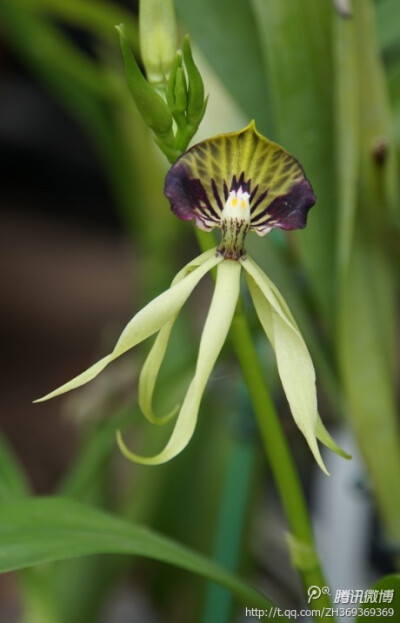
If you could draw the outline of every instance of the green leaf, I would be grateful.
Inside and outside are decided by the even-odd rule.
[[[370,604],[361,606],[366,613],[365,614],[361,614],[356,618],[355,623],[371,623],[371,621],[376,621],[379,617],[379,621],[384,621],[384,615],[378,617],[378,615],[372,616],[374,610],[381,609],[387,609],[392,608],[395,614],[388,619],[396,622],[400,614],[400,574],[392,574],[382,578],[372,586],[372,590],[380,591],[393,591],[393,597],[392,601],[385,602],[371,603]]]
[[[324,323],[333,327],[334,292],[328,275],[334,274],[334,238],[337,209],[335,193],[332,88],[333,78],[332,55],[332,26],[333,4],[332,0],[314,0],[267,2],[263,0],[253,0],[251,4],[256,11],[259,38],[263,47],[265,63],[265,78],[270,92],[276,132],[274,138],[300,161],[311,183],[317,197],[317,203],[311,213],[305,230],[294,234],[299,254],[308,271],[314,295],[322,310]]]
[[[111,99],[120,98],[122,81],[119,75],[111,72],[84,53],[65,36],[60,29],[50,22],[20,9],[12,2],[7,1],[0,4],[0,15],[7,37],[26,63],[45,76],[47,80],[55,83],[60,73],[67,82],[75,83],[84,91],[105,99]]]
[[[377,20],[377,24],[379,43],[384,52],[390,52],[391,48],[395,48],[398,50],[400,43],[400,5],[398,0],[381,0],[376,3]]]
[[[0,501],[7,501],[24,497],[28,495],[29,489],[23,469],[11,447],[4,437],[0,437]]]
[[[234,592],[238,600],[245,604],[266,608],[271,606],[269,600],[247,585],[200,555],[156,533],[73,501],[61,498],[37,498],[8,504],[0,505],[0,573],[32,566],[38,564],[89,555],[106,553],[136,555],[168,563],[198,574],[218,583]]]
[[[360,148],[359,133],[359,95],[358,72],[357,43],[354,19],[344,19],[338,13],[334,18],[334,29],[335,97],[336,149],[336,169],[338,181],[338,207],[339,213],[337,255],[339,278],[343,280],[349,264],[355,223],[359,166],[359,152]]]
[[[388,486],[388,483],[400,481],[400,450],[398,416],[395,399],[393,362],[388,350],[395,344],[394,331],[394,291],[390,265],[382,249],[377,246],[368,246],[356,237],[348,279],[343,293],[338,337],[339,355],[348,408],[348,414],[373,483],[373,489],[390,537],[400,539],[400,489],[396,486]]]
[[[361,169],[360,192],[360,211],[364,225],[368,226],[369,231],[376,240],[377,235],[385,237],[385,227],[388,215],[399,215],[399,191],[397,157],[393,137],[393,125],[388,94],[388,87],[377,39],[375,4],[372,0],[365,0],[365,2],[355,4],[354,16],[356,29],[359,72],[359,115],[361,147],[360,165]],[[380,219],[376,218],[377,207],[380,212]]]
[[[400,536],[400,488],[388,486],[388,482],[397,482],[400,478],[400,439],[395,387],[396,379],[395,347],[396,341],[395,320],[395,277],[387,243],[388,217],[398,209],[399,202],[397,166],[385,79],[376,37],[375,6],[372,0],[365,0],[361,3],[354,2],[354,16],[357,39],[359,98],[360,148],[360,168],[358,186],[357,223],[347,275],[341,286],[338,315],[338,353],[349,416],[373,484],[373,489],[389,537],[399,540]]]
[[[79,0],[13,0],[15,5],[36,14],[43,14],[53,18],[57,18],[81,29],[85,28],[91,31],[96,36],[100,35],[109,40],[115,44],[114,25],[123,22],[127,25],[127,33],[130,43],[134,48],[135,52],[139,50],[138,31],[134,15],[129,11],[125,10],[122,6],[115,6],[110,2],[99,0],[92,2],[83,2]]]
[[[63,496],[72,497],[81,501],[88,502],[88,496],[92,498],[97,486],[104,484],[98,481],[103,478],[103,471],[116,447],[115,432],[117,428],[125,429],[138,415],[138,409],[136,405],[128,405],[98,424],[83,436],[77,456],[58,487],[58,493]]]

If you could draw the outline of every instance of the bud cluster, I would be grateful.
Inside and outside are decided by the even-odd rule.
[[[156,0],[142,0],[140,4],[140,45],[143,62],[147,77],[142,72],[130,48],[123,25],[117,26],[128,87],[132,97],[146,125],[153,131],[156,142],[171,163],[175,162],[179,155],[187,149],[190,141],[196,132],[205,112],[207,100],[204,96],[204,84],[198,68],[194,61],[188,35],[183,39],[182,50],[170,53],[175,48],[176,30],[172,3],[166,2],[164,6],[164,12],[167,5],[171,5],[170,19],[160,20],[156,5]]]

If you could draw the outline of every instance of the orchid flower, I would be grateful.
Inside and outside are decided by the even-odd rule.
[[[177,274],[170,288],[155,298],[130,320],[118,340],[113,351],[78,376],[37,401],[47,400],[83,385],[98,375],[108,364],[145,339],[158,332],[157,337],[143,367],[139,381],[139,405],[150,422],[161,424],[168,421],[178,413],[173,431],[164,449],[154,457],[144,457],[130,452],[118,432],[118,442],[125,457],[143,464],[161,464],[173,458],[187,446],[194,432],[203,393],[216,361],[228,334],[240,292],[240,278],[243,270],[259,321],[275,351],[279,375],[296,424],[304,436],[319,466],[326,472],[317,441],[321,441],[333,451],[344,454],[329,435],[318,416],[314,368],[308,350],[293,316],[279,291],[263,271],[246,253],[244,243],[247,232],[254,231],[262,237],[275,227],[291,230],[305,227],[309,210],[316,201],[311,185],[298,161],[281,147],[261,136],[253,122],[242,131],[220,135],[200,142],[181,155],[166,175],[165,192],[174,214],[184,220],[193,220],[200,229],[209,231],[216,227],[221,230],[220,244],[192,261]],[[181,406],[160,418],[153,413],[152,400],[157,376],[165,354],[173,324],[182,307],[203,276],[213,268],[217,269],[215,288],[201,337],[194,375]]]

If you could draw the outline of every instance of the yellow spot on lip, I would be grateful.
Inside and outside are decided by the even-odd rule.
[[[238,199],[236,197],[232,199],[232,206],[235,207],[236,207],[238,203]]]
[[[246,208],[246,203],[242,198],[241,203],[241,205],[240,203],[242,209],[245,208]]]

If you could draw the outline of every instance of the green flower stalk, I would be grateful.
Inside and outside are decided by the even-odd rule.
[[[145,464],[161,464],[173,458],[187,446],[194,432],[203,393],[218,356],[227,337],[240,294],[240,278],[243,271],[260,322],[275,351],[279,373],[295,422],[303,434],[317,462],[323,471],[327,472],[319,451],[317,439],[334,451],[345,456],[326,431],[318,414],[314,370],[310,355],[296,323],[280,292],[258,265],[247,255],[244,244],[247,233],[252,230],[262,237],[276,227],[287,230],[305,227],[309,210],[316,201],[311,185],[298,161],[281,147],[263,137],[252,123],[242,131],[218,136],[201,142],[184,153],[166,175],[165,192],[175,215],[184,220],[193,220],[200,229],[209,231],[216,227],[221,230],[221,241],[217,247],[199,256],[180,271],[169,288],[136,314],[124,329],[113,351],[74,379],[39,400],[47,400],[85,384],[96,376],[112,361],[148,337],[158,332],[157,337],[144,365],[139,380],[139,402],[144,415],[153,423],[163,424],[178,414],[173,432],[165,448],[156,456],[144,457],[129,451],[118,432],[118,440],[121,450],[128,459]],[[158,373],[165,354],[173,324],[183,305],[203,276],[216,266],[217,270],[215,289],[202,333],[194,375],[181,406],[160,418],[153,413],[152,400]]]

